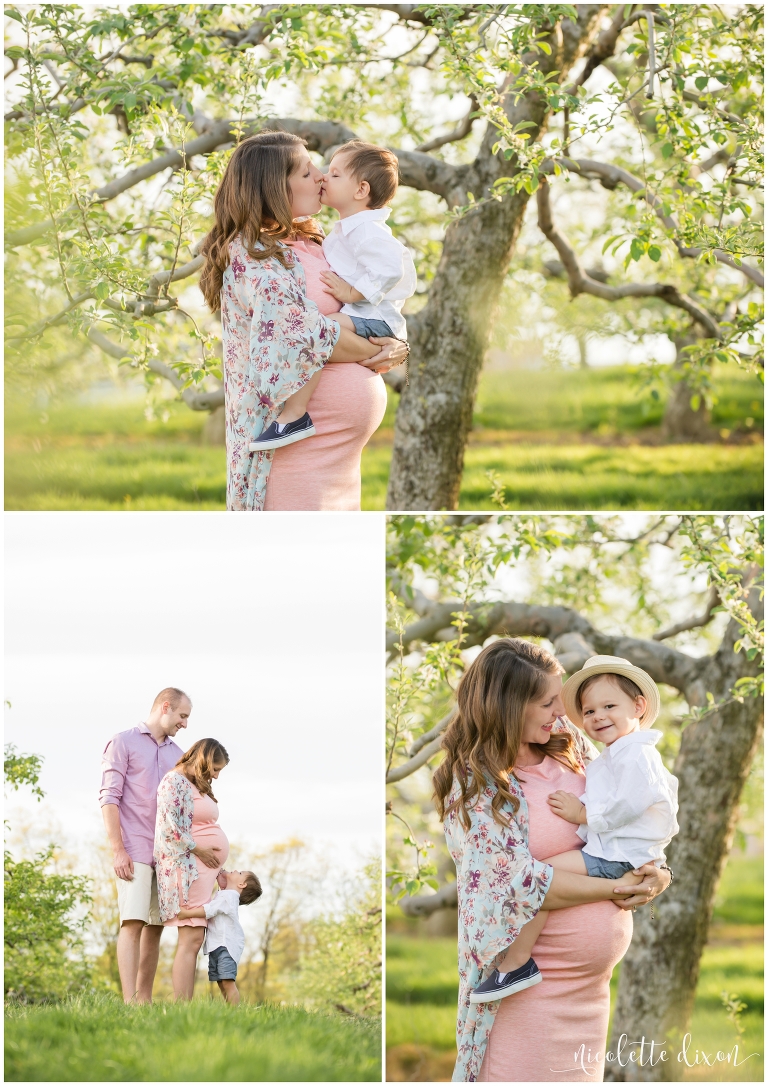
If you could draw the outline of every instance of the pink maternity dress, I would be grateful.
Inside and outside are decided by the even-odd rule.
[[[219,847],[218,857],[221,868],[225,865],[229,850],[229,842],[224,832],[218,824],[219,811],[217,803],[208,796],[204,795],[191,783],[194,805],[193,819],[190,832],[197,846],[205,848]],[[187,908],[196,908],[211,901],[214,886],[220,868],[210,868],[195,858],[199,878],[191,883]],[[190,918],[182,920],[175,918],[167,921],[165,926],[196,926],[207,927],[207,920],[200,918]],[[194,852],[190,853],[194,859]]]
[[[602,1082],[609,1011],[609,982],[613,968],[624,955],[632,938],[632,915],[607,900],[548,912],[548,920],[532,952],[544,978],[540,984],[502,999],[489,1038],[479,1080],[493,1082]],[[518,769],[529,810],[530,824],[529,849],[537,861],[584,845],[574,825],[552,813],[546,797],[559,788],[579,796],[584,793],[584,777],[547,756],[540,765]]]
[[[268,479],[264,510],[359,510],[361,502],[361,455],[364,447],[381,422],[386,408],[386,389],[381,376],[358,364],[328,362],[307,407],[317,432],[314,436],[288,446],[275,450]],[[320,278],[321,272],[330,270],[320,245],[308,239],[300,239],[289,243],[302,263],[306,277],[307,295],[325,316],[339,312],[342,305],[326,291]]]

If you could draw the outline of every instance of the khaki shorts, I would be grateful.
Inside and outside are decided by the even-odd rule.
[[[134,876],[132,881],[117,879],[118,902],[121,925],[126,920],[140,920],[149,925],[161,925],[156,874],[152,866],[134,861]]]

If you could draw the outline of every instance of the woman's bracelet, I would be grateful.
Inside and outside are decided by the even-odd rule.
[[[674,878],[674,874],[671,868],[665,863],[659,865],[660,869],[668,870],[670,874],[670,885]]]

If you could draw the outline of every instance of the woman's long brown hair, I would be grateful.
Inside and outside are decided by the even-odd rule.
[[[457,713],[447,730],[441,746],[446,756],[433,776],[434,798],[441,820],[457,808],[463,827],[470,828],[468,809],[480,796],[490,781],[497,790],[492,802],[493,819],[499,824],[507,825],[500,808],[508,802],[516,812],[520,804],[509,788],[510,776],[519,780],[514,770],[523,734],[526,707],[545,693],[548,678],[564,671],[557,659],[544,649],[526,641],[503,637],[487,646],[466,670],[457,689]],[[567,733],[551,734],[547,743],[533,746],[578,772],[581,768],[576,758],[574,737]],[[447,804],[455,779],[460,783],[460,795]]]
[[[207,795],[216,802],[211,788],[212,774],[216,767],[222,767],[229,763],[229,755],[221,743],[211,738],[205,738],[195,742],[179,760],[174,768],[188,778],[203,795]]]
[[[214,198],[215,223],[203,241],[201,250],[206,260],[200,278],[200,287],[210,310],[220,309],[220,297],[224,272],[230,263],[229,244],[239,234],[248,253],[254,259],[265,259],[274,256],[285,266],[289,266],[290,258],[279,243],[298,234],[321,243],[323,235],[314,221],[294,222],[291,206],[290,175],[298,164],[298,150],[305,146],[305,141],[289,133],[277,131],[260,133],[242,141],[235,149],[228,163]]]

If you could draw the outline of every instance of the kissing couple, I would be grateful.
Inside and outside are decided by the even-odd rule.
[[[237,909],[258,899],[263,889],[252,871],[231,871],[224,868],[229,852],[228,838],[218,823],[219,809],[211,786],[230,760],[222,743],[210,738],[198,740],[184,753],[172,738],[187,725],[193,703],[183,691],[169,687],[157,694],[146,722],[113,736],[103,752],[100,804],[113,855],[120,921],[116,953],[124,1002],[151,1002],[163,927],[178,927],[178,942],[171,973],[175,999],[188,1000],[193,997],[197,955],[201,948],[209,958],[209,980],[217,983],[227,1003],[238,1003],[237,966],[245,946]]]

